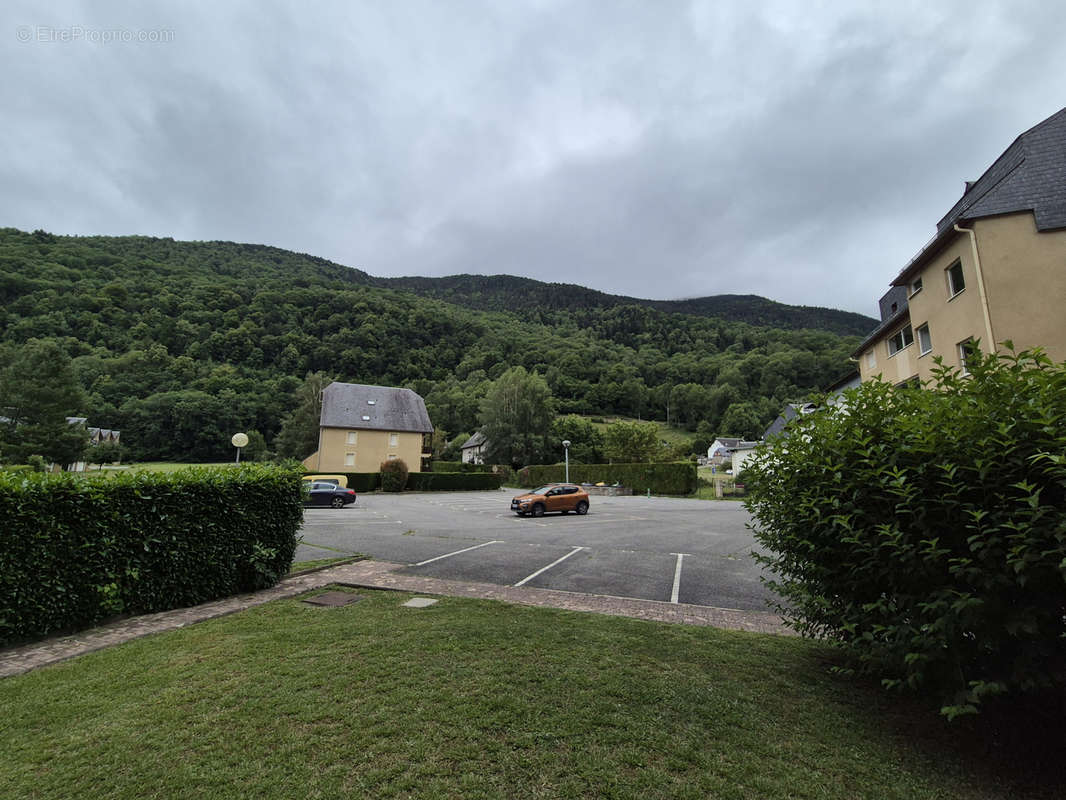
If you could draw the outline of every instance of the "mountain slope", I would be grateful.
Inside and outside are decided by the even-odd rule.
[[[614,295],[572,284],[546,283],[532,279],[505,275],[486,276],[464,274],[437,278],[417,277],[369,278],[376,285],[400,289],[482,310],[509,311],[520,314],[526,309],[584,310],[612,308],[625,305],[635,305],[670,313],[681,313],[747,323],[754,325],[794,330],[805,329],[825,330],[841,335],[864,335],[877,326],[877,320],[860,314],[828,308],[787,305],[753,295],[722,295],[679,300],[652,300]]]
[[[385,280],[325,260],[272,247],[224,242],[185,242],[149,237],[73,237],[0,228],[0,369],[29,338],[54,338],[69,355],[89,402],[71,416],[88,416],[94,425],[121,430],[135,457],[174,460],[226,459],[232,432],[257,430],[272,444],[309,371],[345,382],[408,386],[425,397],[433,423],[453,436],[477,429],[480,403],[494,379],[510,367],[520,366],[545,376],[560,412],[661,419],[709,435],[755,435],[776,416],[785,401],[800,399],[844,373],[858,338],[810,328],[786,329],[659,309],[653,301],[632,302],[579,287],[559,287],[518,278],[459,276],[448,302],[401,288],[403,279]],[[758,308],[759,303],[741,298],[740,309]],[[426,278],[436,293],[446,285]]]

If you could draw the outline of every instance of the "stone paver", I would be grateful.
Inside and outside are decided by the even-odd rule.
[[[513,587],[398,574],[406,565],[380,561],[360,561],[288,577],[272,588],[191,607],[129,618],[67,636],[62,636],[0,651],[0,677],[15,675],[146,635],[175,629],[330,585],[340,585],[360,588],[398,590],[420,594],[498,600],[510,603],[631,617],[655,621],[708,626],[754,632],[792,635],[776,614],[744,611],[524,587]]]

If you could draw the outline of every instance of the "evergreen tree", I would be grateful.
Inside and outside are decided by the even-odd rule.
[[[9,462],[24,463],[30,455],[41,455],[46,461],[64,465],[78,461],[88,446],[88,434],[84,425],[68,423],[67,418],[80,415],[85,405],[85,395],[74,375],[70,358],[56,341],[49,339],[31,339],[19,347],[8,347],[0,357],[0,417],[0,458]]]

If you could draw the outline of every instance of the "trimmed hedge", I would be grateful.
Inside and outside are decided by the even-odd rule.
[[[347,488],[354,489],[357,493],[370,492],[380,489],[380,472],[365,473],[323,472],[316,471],[314,472],[304,472],[308,475],[313,474],[318,475],[322,474],[343,475],[347,478]]]
[[[569,470],[570,481],[576,483],[594,483],[601,482],[632,488],[635,493],[651,492],[655,494],[674,495],[687,495],[696,491],[698,484],[696,464],[690,462],[670,462],[664,463],[606,464],[593,465],[583,464],[571,464]],[[519,486],[533,488],[548,483],[564,482],[565,478],[565,464],[550,465],[532,465],[518,471]]]
[[[146,472],[93,476],[69,473],[55,474],[0,473],[0,642],[5,643],[83,627],[120,613],[144,613],[184,607],[273,585],[289,570],[296,547],[296,538],[303,516],[300,474],[293,470],[257,465],[226,468],[193,468],[168,474]]]
[[[430,471],[437,473],[490,473],[494,471],[492,465],[467,463],[459,461],[434,461],[430,463]]]
[[[985,698],[1051,689],[1058,698],[1066,688],[1066,364],[1054,364],[1038,351],[967,358],[969,377],[939,365],[934,371],[936,389],[901,389],[873,380],[845,393],[844,406],[827,407],[792,422],[788,436],[775,438],[746,463],[743,475],[756,538],[771,555],[759,556],[775,577],[769,583],[785,598],[778,608],[797,631],[837,642],[855,670],[878,676],[887,687],[939,690],[947,717],[977,712]]]
[[[435,472],[424,472],[420,473],[410,473],[406,486],[407,490],[422,491],[450,491],[500,489],[502,477],[491,473],[457,473]]]

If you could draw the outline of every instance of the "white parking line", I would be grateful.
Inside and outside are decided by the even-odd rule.
[[[515,584],[514,587],[520,587],[529,581],[550,569],[578,552],[587,548],[578,546],[580,547],[576,547],[567,554],[523,579]]]
[[[671,599],[671,604],[678,604],[679,600],[679,592],[683,558],[687,554],[679,553],[670,553],[677,556]]]
[[[499,540],[493,540],[481,544],[456,551],[449,553],[414,564],[413,566],[422,566],[430,563],[473,550],[495,543],[499,543]]]

